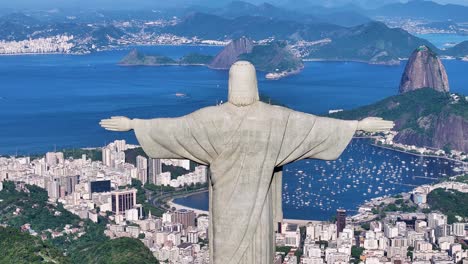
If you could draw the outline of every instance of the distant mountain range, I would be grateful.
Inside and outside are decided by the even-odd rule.
[[[327,23],[349,27],[363,24],[369,22],[374,18],[382,17],[405,18],[442,22],[452,21],[459,22],[468,22],[468,6],[452,4],[440,4],[432,1],[420,0],[411,0],[407,2],[392,0],[373,1],[369,0],[350,1],[344,0],[332,0],[320,3],[316,1],[291,0],[281,5],[276,5],[268,3],[264,3],[256,5],[245,1],[233,1],[220,8],[201,8],[200,6],[186,9],[185,16],[190,12],[202,12],[222,16],[228,18],[233,18],[243,16],[260,16],[286,20],[297,21],[303,23]]]
[[[445,21],[468,22],[466,14],[468,9],[468,5],[446,4],[440,4],[434,1],[420,0],[401,1],[395,0],[381,0],[377,1],[369,0],[336,0],[318,1],[296,0],[283,1],[283,3],[268,1],[263,2],[259,1],[255,4],[245,1],[236,0],[229,2],[227,1],[223,4],[213,5],[209,5],[201,3],[197,5],[178,5],[186,7],[181,8],[163,9],[159,11],[168,15],[184,16],[192,12],[202,12],[229,18],[233,18],[241,16],[261,16],[275,18],[285,20],[291,20],[306,23],[330,23],[345,26],[353,26],[369,22],[373,18],[381,16],[401,18],[423,19],[433,21]],[[103,11],[99,12],[110,18],[122,17],[123,14],[116,11]],[[127,12],[127,17],[134,17],[136,12]],[[154,16],[154,14],[147,12],[146,16]],[[142,13],[139,17],[143,17]]]
[[[401,29],[396,28],[392,29],[387,27],[385,24],[378,22],[371,22],[366,24],[330,33],[326,36],[331,39],[331,43],[320,47],[310,52],[309,58],[319,58],[333,60],[350,60],[363,61],[373,63],[398,64],[399,58],[407,58],[416,47],[423,45],[427,46],[434,50],[440,51],[427,40],[416,37]]]
[[[257,5],[244,1],[232,1],[220,7],[210,7],[199,5],[190,5],[174,8],[131,10],[103,10],[99,9],[93,10],[56,9],[44,11],[45,10],[30,10],[24,11],[28,16],[44,22],[62,22],[69,21],[80,23],[109,23],[113,21],[132,20],[149,21],[163,18],[168,19],[175,17],[184,17],[193,13],[200,12],[220,16],[226,18],[233,18],[245,16],[258,16],[286,20],[297,21],[303,23],[328,23],[346,26],[352,26],[369,22],[371,19],[367,17],[362,9],[350,5],[345,7],[335,8],[329,8],[306,3],[307,8],[297,8],[298,5],[283,7],[265,2]]]
[[[316,39],[322,38],[325,32],[342,29],[342,27],[330,24],[306,24],[295,21],[259,16],[245,16],[233,18],[227,18],[216,15],[197,12],[189,15],[183,19],[180,23],[162,29],[163,32],[183,36],[192,37],[196,36],[208,39],[221,39],[230,38],[234,39],[244,36],[257,40],[272,37],[279,39],[290,39],[296,33],[301,33],[298,38]]]
[[[468,41],[464,41],[450,48],[443,51],[442,54],[445,55],[456,57],[461,57],[468,56]]]
[[[353,26],[369,22],[372,20],[361,12],[352,9],[344,8],[326,8],[310,4],[305,8],[301,8],[293,9],[299,5],[294,5],[287,7],[280,7],[266,2],[261,4],[257,5],[243,1],[232,1],[224,7],[204,12],[228,18],[233,18],[247,16],[258,16],[285,20],[296,21],[302,23],[328,23],[343,26]]]
[[[383,6],[389,4],[401,2],[400,0],[377,0],[379,1],[373,0],[317,0],[285,0],[285,3],[281,6],[293,8],[295,7],[298,8],[305,8],[313,6],[329,8],[341,8],[345,7],[348,8],[352,5],[354,8],[365,9],[371,9]]]
[[[259,5],[256,5],[248,2],[240,1],[234,1],[229,3],[224,7],[215,10],[210,13],[228,18],[233,18],[245,16],[258,16],[274,18],[287,20],[300,21],[306,22],[311,21],[316,22],[318,18],[307,14],[279,7],[266,2]]]
[[[70,8],[87,10],[92,9],[125,10],[130,10],[143,9],[150,10],[173,8],[185,6],[195,5],[214,8],[220,8],[233,0],[175,0],[167,1],[139,0],[136,2],[132,0],[124,0],[102,1],[91,0],[43,1],[15,0],[17,1],[6,2],[1,6],[9,8],[18,8],[31,9],[48,10],[56,8]],[[398,0],[317,0],[268,0],[273,4],[286,7],[293,6],[303,7],[311,3],[317,6],[336,7],[351,4],[355,4],[365,8],[375,8],[389,3],[398,2]],[[258,5],[266,1],[265,0],[245,0]]]
[[[313,12],[319,12],[323,14],[342,11],[349,12],[353,12],[365,17],[374,18],[381,16],[400,18],[423,19],[431,21],[445,21],[468,22],[468,4],[463,5],[457,4],[440,4],[434,1],[422,0],[411,0],[407,1],[389,0],[354,0],[350,1],[346,0],[330,0],[328,5],[321,5],[316,1],[291,0],[288,5],[283,5],[284,7],[303,12],[310,12],[310,14],[316,14]],[[305,10],[314,10],[312,11],[303,11]]]
[[[416,37],[401,29],[388,27],[382,23],[373,21],[363,13],[370,12],[351,4],[345,6],[329,8],[315,6],[311,3],[307,4],[311,8],[299,10],[299,5],[291,5],[287,8],[265,3],[256,5],[241,1],[234,1],[223,7],[209,8],[198,6],[161,10],[130,11],[126,13],[121,11],[68,11],[57,10],[33,12],[29,15],[14,13],[0,17],[0,40],[14,41],[59,35],[74,35],[72,52],[81,53],[117,47],[123,45],[137,45],[153,43],[151,40],[162,34],[167,34],[194,39],[224,40],[237,39],[244,36],[253,40],[263,40],[271,38],[278,40],[285,40],[296,49],[303,59],[348,60],[382,64],[398,64],[400,58],[407,58],[415,48],[424,45],[438,54],[457,57],[467,57],[466,42],[446,50],[440,50],[426,40]],[[398,3],[389,4],[391,9],[379,8],[372,11],[374,15],[385,11],[391,16],[390,10],[406,7],[410,9],[421,10],[420,5],[430,9],[440,8],[442,14],[451,14],[454,8],[459,13],[467,8],[462,6],[442,5],[418,0],[404,4]],[[457,27],[451,22],[433,22],[433,27]],[[158,26],[154,26],[147,24],[170,17],[171,21]],[[173,19],[170,14],[181,14],[182,18]],[[143,41],[149,39],[148,43]]]
[[[284,21],[272,18],[248,16],[229,19],[214,15],[201,13],[194,13],[177,25],[165,28],[166,32],[189,37],[198,37],[214,39],[233,38],[244,36],[257,40],[273,37],[294,42],[301,40],[312,41],[329,38],[330,42],[323,45],[310,45],[304,52],[304,59],[352,60],[376,63],[386,63],[393,64],[398,63],[398,58],[406,58],[418,46],[425,45],[436,51],[440,51],[436,47],[426,40],[416,37],[401,29],[392,29],[379,22],[370,22],[366,24],[348,28],[325,23],[311,24],[305,24],[293,21]]]
[[[364,23],[377,16],[398,17],[418,19],[422,18],[434,21],[445,21],[450,20],[460,22],[466,22],[467,5],[446,4],[446,5],[431,1],[419,0],[402,1],[396,0],[326,0],[322,1],[302,0],[289,0],[253,1],[249,0],[217,1],[215,5],[209,1],[192,1],[186,0],[187,3],[170,5],[159,3],[150,8],[137,8],[138,4],[134,4],[132,9],[127,7],[104,9],[98,5],[90,8],[58,8],[38,9],[28,8],[28,13],[42,20],[62,22],[73,16],[75,21],[86,22],[109,22],[115,20],[135,19],[150,20],[163,17],[168,18],[175,16],[182,17],[192,12],[201,12],[233,18],[240,16],[262,16],[304,22],[326,22],[346,26],[353,26]],[[0,9],[0,15],[11,13],[13,9]]]
[[[367,11],[366,14],[373,16],[371,17],[379,16],[398,17],[402,18],[425,19],[435,21],[447,21],[468,22],[468,6],[449,4],[445,5],[430,1],[420,0],[413,0],[406,3],[395,3],[386,5],[379,8]]]

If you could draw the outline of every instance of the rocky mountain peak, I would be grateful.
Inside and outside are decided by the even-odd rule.
[[[444,92],[449,92],[449,86],[447,74],[441,61],[433,51],[428,47],[423,45],[419,47],[411,54],[402,77],[399,89],[399,93],[404,93],[422,88],[431,88],[437,91]]]
[[[228,69],[234,62],[238,60],[238,59],[241,54],[249,53],[253,50],[254,45],[253,41],[247,38],[243,37],[229,43],[212,61],[209,66],[210,68],[219,69]]]

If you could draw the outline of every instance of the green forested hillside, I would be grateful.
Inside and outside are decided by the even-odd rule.
[[[214,56],[201,54],[197,53],[189,53],[181,58],[178,62],[183,65],[206,65],[210,63],[213,60]]]
[[[159,263],[154,257],[149,249],[139,240],[128,238],[117,238],[119,239],[108,240],[103,243],[96,244],[95,246],[82,248],[79,252],[80,257],[76,263],[91,263],[114,264],[125,264],[129,263],[138,264],[152,264]]]
[[[394,141],[405,144],[442,149],[454,149],[462,151],[468,151],[468,145],[466,142],[468,127],[468,103],[463,95],[458,95],[458,100],[454,100],[448,93],[440,92],[430,88],[424,88],[402,94],[390,97],[373,104],[332,114],[331,117],[343,119],[352,119],[357,120],[369,116],[374,116],[381,117],[385,119],[395,121],[396,125],[394,129],[399,132]]]
[[[140,52],[135,49],[134,49],[118,63],[121,65],[128,66],[153,66],[160,65],[175,64],[178,63],[174,60],[168,57],[159,55],[147,55]]]
[[[343,119],[360,119],[369,116],[378,116],[390,120],[397,120],[403,118],[405,119],[398,128],[401,129],[409,128],[416,129],[420,129],[416,121],[421,117],[436,114],[443,112],[451,112],[462,116],[466,119],[468,119],[468,103],[464,100],[457,104],[450,104],[450,96],[446,93],[438,92],[433,89],[425,88],[403,94],[392,96],[370,105],[365,106],[332,114],[331,116]]]
[[[277,41],[266,44],[268,45],[255,45],[251,53],[246,53],[241,55],[239,59],[250,61],[255,66],[257,70],[266,72],[287,71],[296,70],[302,68],[303,66],[302,60],[294,55],[288,47],[287,43],[283,41]]]
[[[432,210],[438,210],[447,215],[449,224],[455,222],[457,222],[455,216],[459,216],[464,218],[468,217],[468,193],[464,193],[453,190],[446,190],[439,188],[434,190],[429,194],[427,198],[427,202]]]
[[[64,256],[63,252],[52,246],[48,242],[43,242],[40,238],[32,236],[28,234],[20,232],[18,229],[10,227],[0,227],[0,263],[30,264],[31,263],[57,263],[64,264],[71,263],[68,257]]]
[[[19,189],[13,182],[3,181],[4,188],[0,193],[0,223],[11,227],[0,229],[0,263],[37,263],[41,262],[89,264],[102,263],[158,263],[149,250],[137,239],[130,238],[111,240],[103,234],[107,223],[105,218],[100,218],[98,223],[94,223],[88,220],[83,220],[64,209],[60,203],[56,205],[47,201],[47,192],[43,189],[36,186],[25,185],[24,189]],[[40,238],[19,232],[21,226],[28,223],[33,231],[48,238],[43,243]],[[66,224],[85,232],[85,234],[79,237],[73,234],[64,234],[63,230]],[[63,234],[55,238],[51,237],[50,230]]]
[[[4,188],[0,193],[0,223],[7,224],[12,227],[19,228],[24,224],[29,223],[32,229],[38,232],[48,229],[53,230],[62,230],[68,224],[73,226],[77,226],[81,220],[79,217],[65,210],[61,204],[56,206],[47,202],[48,196],[45,190],[36,186],[26,185],[27,191],[17,191],[14,182],[4,181]],[[18,214],[17,210],[20,210]]]

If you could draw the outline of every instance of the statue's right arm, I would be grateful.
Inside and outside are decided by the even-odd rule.
[[[177,140],[177,136],[184,138],[184,129],[177,130],[173,127],[179,125],[178,118],[174,118],[134,119],[122,116],[114,116],[110,118],[101,120],[99,124],[105,129],[111,131],[125,132],[131,130],[135,130],[135,135],[140,145],[148,156],[155,158],[191,158],[192,160],[196,160],[196,158],[189,155]],[[157,133],[153,133],[153,128],[157,128]],[[177,131],[180,133],[177,135]]]
[[[385,120],[381,118],[377,117],[368,117],[363,119],[358,122],[357,130],[359,130],[367,132],[382,132],[391,130],[395,125],[395,123],[391,121]]]
[[[111,131],[117,131],[122,132],[131,130],[135,128],[134,124],[134,120],[131,119],[127,117],[121,116],[114,116],[109,119],[105,119],[101,120],[99,124],[105,129]]]
[[[154,158],[181,159],[190,159],[200,164],[209,165],[214,154],[207,153],[197,140],[193,136],[190,131],[191,127],[185,117],[171,118],[135,119],[131,119],[127,117],[119,116],[115,116],[108,119],[101,120],[99,124],[105,129],[111,131],[118,131],[122,132],[131,130],[135,130],[135,135],[140,145],[148,156]]]

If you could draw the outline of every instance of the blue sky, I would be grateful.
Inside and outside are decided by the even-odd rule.
[[[163,7],[168,5],[177,6],[185,6],[193,4],[214,5],[221,5],[229,2],[233,0],[0,0],[0,8],[7,8],[24,9],[22,8],[33,9],[66,8],[75,8],[79,7],[84,8],[108,8],[112,9],[141,8],[154,8]],[[367,2],[365,1],[380,2],[395,2],[400,0],[318,0],[292,0],[295,2],[308,1],[312,3],[330,5],[346,3]],[[255,3],[269,2],[275,4],[283,4],[289,0],[243,0],[245,1]],[[446,3],[454,3],[468,6],[468,0],[434,0],[437,2],[445,4]]]

